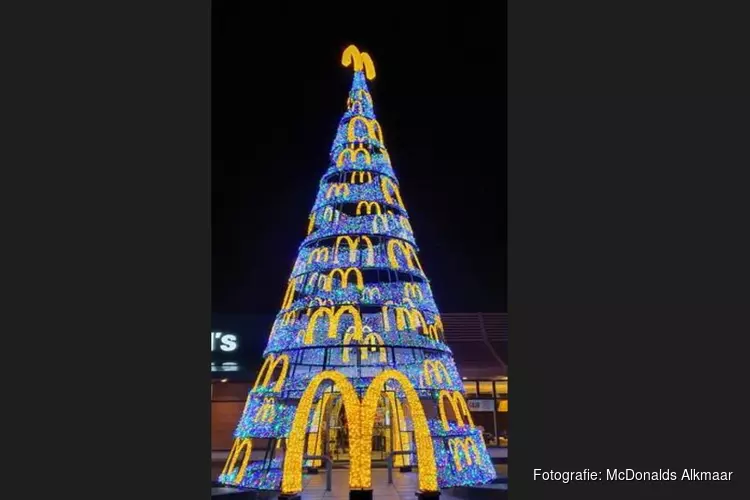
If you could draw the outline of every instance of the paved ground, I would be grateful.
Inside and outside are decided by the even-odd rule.
[[[383,500],[401,500],[406,499],[415,500],[414,493],[418,490],[417,473],[400,473],[396,469],[393,473],[393,485],[387,485],[387,469],[372,469],[373,498]],[[324,471],[315,475],[304,475],[302,500],[334,499],[349,499],[348,470],[344,469],[333,469],[332,474],[332,492],[325,491],[326,476]],[[458,497],[452,496],[449,490],[443,490],[440,500],[457,500]],[[223,464],[215,464],[212,468],[212,479],[216,478],[221,471]],[[506,474],[507,466],[497,465],[498,473]]]
[[[417,489],[417,473],[402,473],[394,472],[394,484],[387,485],[387,470],[375,468],[372,472],[373,492],[373,499],[389,500],[415,499],[414,493]],[[334,470],[332,477],[332,492],[325,492],[325,474],[305,476],[302,498],[306,500],[329,499],[339,499],[343,500],[349,498],[348,471],[344,470]],[[441,500],[453,500],[457,498],[444,492],[441,496]]]

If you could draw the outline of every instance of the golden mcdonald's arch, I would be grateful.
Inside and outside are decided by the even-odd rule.
[[[275,399],[272,397],[265,397],[262,405],[256,413],[253,421],[258,422],[258,421],[271,423],[274,420],[276,415],[275,406]]]
[[[350,305],[344,305],[334,312],[334,308],[322,307],[315,310],[309,318],[307,327],[305,331],[303,342],[307,345],[313,343],[316,322],[323,316],[328,317],[329,323],[327,338],[337,338],[339,324],[341,317],[345,314],[350,314],[353,319],[355,333],[354,340],[361,341],[363,332],[363,324],[361,316],[358,310]]]
[[[406,376],[395,370],[385,370],[374,378],[361,401],[353,387],[345,375],[335,370],[326,370],[313,377],[299,402],[288,440],[288,446],[283,467],[282,494],[296,493],[302,490],[302,466],[306,431],[316,392],[321,383],[328,381],[333,382],[341,393],[348,420],[350,455],[349,487],[353,489],[368,489],[372,488],[371,471],[371,455],[373,430],[378,401],[385,383],[391,380],[399,383],[406,397],[414,425],[414,433],[419,471],[418,480],[420,491],[438,491],[437,472],[432,441],[423,407],[415,390]]]
[[[399,188],[391,179],[385,176],[380,176],[381,191],[387,203],[396,204],[400,207],[405,210],[405,206],[401,197]],[[393,196],[395,196],[395,201],[393,197]]]
[[[244,449],[245,454],[237,475],[234,479],[234,484],[239,484],[243,479],[249,462],[251,457],[252,447],[252,440],[249,438],[235,438],[231,449],[224,467],[222,471],[222,475],[230,473],[234,470],[236,464]]]
[[[364,360],[368,359],[368,351],[379,351],[380,357],[380,362],[387,362],[387,352],[384,346],[384,341],[380,335],[372,331],[369,327],[365,326],[363,330],[366,334],[360,343],[360,357]],[[353,327],[349,327],[344,336],[343,343],[344,347],[342,353],[342,362],[346,363],[350,362],[349,351],[352,348],[347,346],[349,346],[356,335]]]
[[[374,286],[366,287],[362,292],[362,298],[371,301],[382,296],[380,290]]]
[[[353,113],[363,114],[364,112],[364,107],[361,101],[352,101],[351,102],[348,106],[349,111]]]
[[[439,360],[425,360],[423,363],[423,371],[422,369],[425,385],[430,386],[433,384],[433,375],[434,373],[434,378],[437,383],[443,383],[443,375],[447,383],[452,383],[452,380],[448,371],[444,364]]]
[[[281,325],[283,326],[290,325],[294,324],[296,322],[298,315],[298,311],[294,310],[295,311],[289,311],[285,313],[282,317]]]
[[[399,269],[400,265],[396,256],[396,249],[400,249],[410,270],[415,270],[414,262],[421,273],[424,274],[421,264],[412,245],[404,241],[397,239],[390,239],[387,245],[387,253],[390,265],[393,269]]]
[[[369,138],[377,141],[381,144],[384,144],[382,129],[379,123],[376,119],[371,119],[361,116],[354,116],[349,122],[347,128],[347,141],[351,143],[358,142],[362,142]],[[358,136],[356,133],[356,123],[360,123],[364,124],[367,136]]]
[[[329,249],[326,247],[320,247],[312,250],[309,255],[307,261],[308,264],[312,263],[313,259],[316,262],[327,262],[329,258]]]
[[[369,92],[363,89],[359,89],[356,94],[357,99],[360,100],[367,100],[370,105],[373,103],[372,98]]]
[[[428,324],[426,329],[423,333],[431,339],[435,341],[439,341],[440,340],[439,333],[442,333],[441,332],[435,324]]]
[[[309,220],[307,235],[311,234],[315,226],[315,222],[316,217],[314,213],[310,215]]]
[[[327,277],[323,274],[316,272],[312,272],[309,276],[307,286],[310,287],[314,286],[316,284],[321,289],[326,286],[327,281]]]
[[[349,250],[349,262],[352,263],[356,262],[357,251],[360,241],[365,243],[367,250],[366,264],[371,266],[375,264],[374,246],[369,236],[362,236],[353,238],[349,236],[339,236],[336,241],[334,248],[334,255],[333,262],[338,264],[338,256],[341,242],[344,241],[348,244]]]
[[[415,298],[421,300],[425,298],[419,285],[415,283],[404,283],[404,290],[403,295],[404,299]]]
[[[457,437],[449,440],[448,445],[454,460],[457,471],[461,471],[463,468],[461,457],[462,454],[466,459],[467,465],[472,465],[472,460],[470,450],[474,450],[474,460],[477,464],[481,464],[481,455],[478,447],[475,441],[472,437]],[[459,453],[460,449],[463,453]]]
[[[295,277],[289,280],[288,284],[282,303],[281,309],[283,310],[288,308],[293,303],[295,291],[297,283]]]
[[[362,215],[362,211],[363,207],[366,211],[366,214],[369,215],[374,212],[377,214],[381,214],[381,208],[379,203],[374,201],[360,201],[356,208],[356,215]]]
[[[407,320],[408,322],[408,329],[413,330],[417,330],[421,327],[424,332],[427,328],[427,323],[422,313],[417,309],[401,307],[395,307],[397,330],[407,330]]]
[[[400,224],[403,229],[410,233],[413,233],[413,229],[409,221],[406,217],[402,216],[400,216]]]
[[[362,273],[358,268],[350,267],[345,270],[341,268],[334,268],[329,274],[325,286],[323,287],[325,291],[332,291],[333,281],[336,275],[340,276],[341,280],[341,288],[346,289],[348,285],[348,279],[349,273],[353,273],[356,281],[356,287],[360,290],[364,289],[364,281]]]
[[[344,51],[342,55],[342,65],[345,67],[353,66],[354,71],[364,71],[365,75],[368,80],[373,80],[376,75],[374,64],[370,56],[367,52],[362,52],[354,45],[349,45]]]
[[[346,197],[350,196],[350,189],[348,183],[331,183],[327,189],[325,196],[326,199],[329,199],[334,196],[338,197],[342,195]]]
[[[336,165],[340,168],[343,164],[346,157],[348,156],[351,162],[355,162],[359,154],[363,155],[365,159],[365,163],[370,166],[372,159],[370,152],[361,145],[356,147],[353,146],[343,149],[339,154],[336,161]]]
[[[285,354],[275,357],[273,352],[266,357],[254,384],[252,391],[254,391],[259,388],[266,388],[270,382],[276,367],[281,363],[281,372],[273,388],[273,392],[280,392],[286,379],[289,367],[289,357]]]
[[[458,391],[440,390],[438,398],[438,409],[444,431],[450,429],[445,409],[445,401],[447,400],[451,405],[458,426],[465,426],[464,417],[470,427],[474,429],[474,423],[463,395]]]
[[[315,297],[310,301],[309,306],[312,307],[321,306],[332,305],[334,304],[332,299],[326,299],[319,297]]]
[[[331,206],[326,206],[323,211],[323,219],[328,222],[334,221],[338,221],[340,217],[340,212]],[[339,191],[336,191],[337,196],[339,193]],[[345,193],[345,195],[347,194],[349,193]]]
[[[372,176],[371,172],[367,171],[356,171],[351,173],[351,178],[350,183],[353,184],[357,182],[356,179],[359,178],[359,183],[363,184],[372,182]]]

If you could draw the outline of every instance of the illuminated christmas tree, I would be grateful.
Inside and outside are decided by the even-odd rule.
[[[301,491],[303,466],[316,467],[321,462],[306,457],[346,450],[339,455],[349,461],[349,488],[365,497],[370,489],[374,441],[383,454],[407,451],[394,457],[395,466],[416,466],[420,490],[427,496],[446,487],[485,483],[495,478],[495,470],[479,430],[475,428],[464,397],[464,389],[449,347],[445,344],[442,323],[428,281],[420,263],[415,239],[366,82],[376,77],[371,56],[350,45],[343,53],[342,64],[354,70],[353,82],[331,151],[328,168],[322,178],[304,238],[264,354],[265,360],[234,433],[235,443],[219,480],[224,483],[249,488],[280,490],[290,496]],[[250,460],[253,441],[263,440],[266,450],[262,459]],[[379,430],[378,439],[373,439],[376,422]]]

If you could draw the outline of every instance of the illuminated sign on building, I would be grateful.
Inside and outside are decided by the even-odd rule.
[[[237,350],[238,345],[237,336],[231,333],[215,332],[211,332],[211,352],[214,352],[218,350],[222,352],[233,352]]]
[[[485,400],[467,400],[468,406],[470,411],[479,412],[491,412],[495,410],[495,401],[491,399]]]

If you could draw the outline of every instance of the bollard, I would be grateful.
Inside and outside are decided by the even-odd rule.
[[[388,485],[393,484],[392,472],[393,468],[393,457],[396,455],[408,455],[413,454],[416,452],[412,450],[408,451],[395,451],[390,453],[386,459],[387,465]]]
[[[321,460],[325,461],[326,465],[326,491],[331,491],[332,485],[332,461],[330,457],[325,455],[321,456],[313,456],[305,455],[302,460]]]

